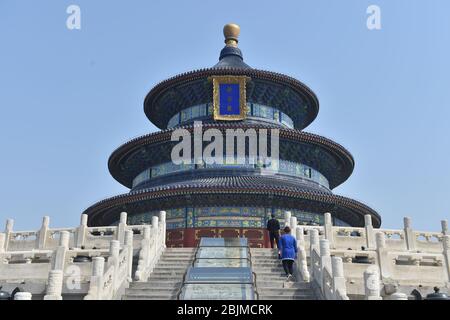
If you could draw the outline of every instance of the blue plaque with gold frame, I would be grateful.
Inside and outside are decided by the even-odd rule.
[[[213,86],[213,114],[214,120],[228,120],[232,121],[245,119],[247,113],[246,98],[246,82],[249,78],[245,76],[212,76]]]

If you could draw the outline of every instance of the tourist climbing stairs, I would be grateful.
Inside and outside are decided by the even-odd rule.
[[[292,280],[288,281],[281,262],[278,257],[278,252],[276,249],[256,248],[252,248],[251,251],[252,265],[252,269],[256,274],[256,283],[258,290],[260,300],[313,300],[316,298],[312,289],[311,284],[300,279],[298,275]]]

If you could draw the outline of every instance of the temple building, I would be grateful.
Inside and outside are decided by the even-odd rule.
[[[149,92],[144,101],[144,110],[148,119],[161,130],[134,139],[117,148],[109,158],[108,165],[110,173],[119,183],[130,188],[130,192],[100,201],[84,211],[89,217],[88,222],[90,226],[117,225],[121,212],[128,212],[128,224],[141,224],[150,223],[153,216],[164,210],[167,214],[167,247],[192,247],[197,245],[201,237],[246,237],[251,247],[268,247],[268,236],[265,230],[266,222],[273,213],[282,221],[286,210],[290,212],[303,225],[323,225],[325,212],[331,213],[334,226],[364,227],[364,215],[371,215],[374,227],[380,227],[381,218],[373,209],[357,201],[334,194],[332,190],[347,180],[351,174],[355,164],[352,155],[342,146],[324,137],[303,131],[318,116],[319,102],[313,91],[300,81],[282,74],[253,68],[244,62],[243,55],[238,46],[239,25],[229,24],[224,27],[225,47],[221,50],[218,63],[212,67],[181,74],[160,82]],[[258,134],[267,133],[269,143],[276,128],[279,149],[277,157],[260,158],[248,155],[243,159],[227,160],[221,163],[198,162],[195,158],[190,162],[175,164],[172,158],[172,150],[179,142],[172,139],[173,130],[180,130],[194,134],[197,121],[201,121],[201,132],[211,129],[222,134],[225,142],[225,134],[231,130],[253,130]],[[202,151],[211,143],[200,140]]]

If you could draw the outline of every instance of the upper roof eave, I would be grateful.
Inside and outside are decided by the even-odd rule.
[[[309,113],[303,128],[309,125],[316,117],[319,111],[319,100],[313,91],[306,85],[300,81],[292,77],[279,73],[263,70],[251,68],[221,67],[213,67],[201,69],[191,71],[177,75],[162,81],[155,85],[146,96],[144,102],[144,111],[148,119],[160,129],[164,129],[167,123],[161,120],[153,105],[160,95],[167,90],[178,85],[184,84],[189,82],[207,78],[216,75],[238,75],[247,76],[251,78],[268,81],[289,86],[307,99],[308,103],[312,109]]]

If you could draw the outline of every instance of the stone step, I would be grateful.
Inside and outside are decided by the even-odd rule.
[[[186,271],[172,273],[172,272],[157,271],[151,273],[149,279],[161,279],[168,278],[179,279],[183,278],[183,277],[186,272]]]
[[[181,263],[185,264],[186,263],[190,263],[192,262],[194,258],[193,257],[179,258],[166,257],[162,257],[158,262],[169,263]]]
[[[124,295],[122,299],[125,300],[176,300],[176,295],[168,295],[160,294],[146,295],[148,294],[142,295],[136,295],[133,294],[129,295]]]
[[[267,282],[268,281],[286,281],[287,277],[284,274],[280,276],[281,275],[270,275],[272,276],[262,275],[262,276],[257,274],[257,281]],[[294,281],[295,283],[295,278]]]
[[[175,263],[173,262],[183,263],[187,263],[193,260],[194,258],[194,256],[184,257],[175,257],[167,256],[163,256],[157,261],[160,262],[168,262]]]
[[[261,267],[253,266],[252,270],[257,274],[257,275],[261,273],[261,274],[272,273],[283,273],[284,271],[282,267]]]
[[[170,269],[172,268],[158,268],[158,266],[156,266],[153,270],[152,274],[163,274],[167,273],[174,274],[180,273],[182,274],[186,272],[186,268]]]
[[[162,264],[158,263],[154,269],[155,271],[160,270],[168,270],[166,271],[173,270],[186,270],[190,265],[191,264],[183,265],[170,265]]]
[[[254,258],[253,257],[252,262],[257,263],[280,263],[281,265],[281,260],[277,259],[279,258],[274,259],[276,258],[265,259],[267,258],[261,259],[257,258]]]
[[[282,269],[282,265],[278,263],[252,263],[252,267],[257,269],[268,268],[276,268],[281,267]]]
[[[174,276],[170,275],[159,275],[151,274],[148,280],[149,282],[154,280],[159,281],[169,281],[173,280],[173,281],[177,280],[178,281],[182,281],[184,274],[178,274]]]
[[[311,289],[309,288],[268,288],[266,287],[262,288],[258,287],[257,289],[259,294],[262,295],[281,295],[285,296],[300,295],[311,295]]]
[[[276,271],[269,271],[261,270],[257,272],[255,270],[255,272],[258,277],[262,276],[260,277],[286,277],[286,274],[285,274],[283,269],[281,268],[280,268]]]
[[[135,289],[150,289],[167,288],[171,287],[174,288],[178,288],[181,286],[182,282],[181,280],[172,280],[165,281],[151,280],[147,282],[134,282],[130,284],[130,288]]]
[[[172,253],[168,253],[163,255],[162,254],[161,258],[181,258],[183,259],[188,258],[192,258],[196,255],[192,254],[188,254]]]
[[[137,288],[130,289],[126,289],[125,291],[125,295],[171,295],[175,295],[179,292],[179,288],[168,288],[160,287],[156,289],[135,289]]]
[[[252,251],[250,252],[251,256],[278,256],[278,251]]]
[[[165,256],[169,255],[174,256],[191,256],[195,255],[195,252],[165,252],[161,255]]]
[[[156,267],[154,268],[164,268],[171,269],[173,268],[178,269],[182,268],[186,269],[191,266],[192,266],[192,263],[188,264],[169,264],[158,263]]]
[[[256,282],[258,290],[259,288],[263,289],[268,288],[273,289],[288,288],[303,289],[307,289],[311,287],[309,283],[303,282],[287,282],[283,280],[279,280],[263,281],[257,280]]]
[[[315,300],[315,298],[313,294],[311,293],[312,294],[304,295],[293,295],[289,296],[275,295],[260,295],[259,298],[261,300]]]

